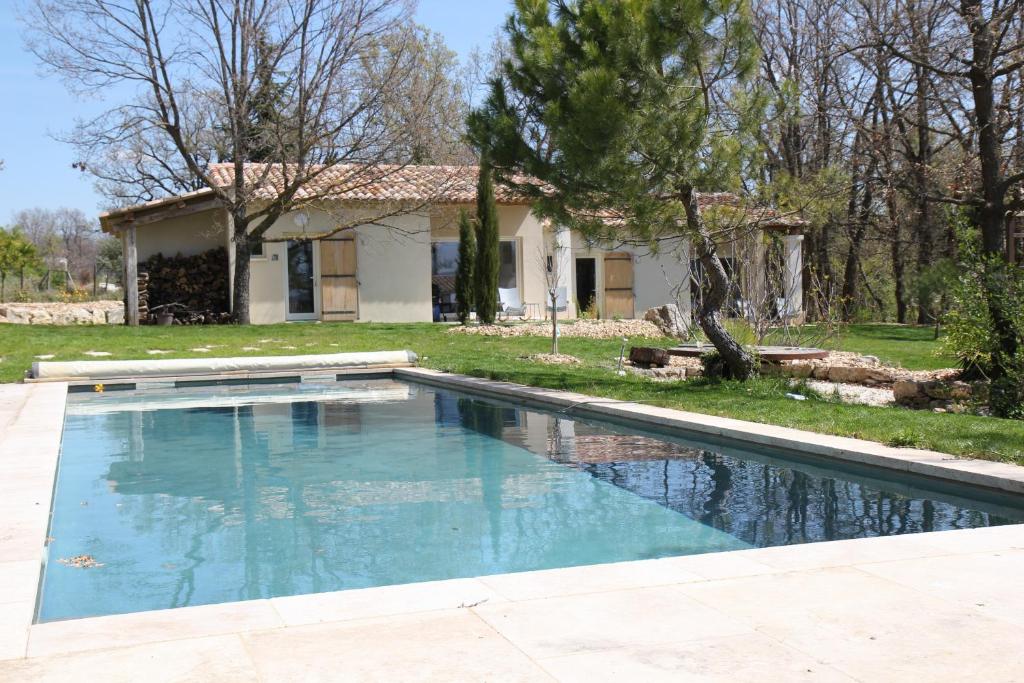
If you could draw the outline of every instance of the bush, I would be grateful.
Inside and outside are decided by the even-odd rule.
[[[987,379],[992,381],[990,407],[995,416],[1024,418],[1024,270],[1011,265],[999,256],[982,254],[977,231],[969,227],[961,227],[958,231],[960,258],[960,275],[951,293],[952,307],[946,318],[947,327],[944,348],[958,358],[966,380]]]

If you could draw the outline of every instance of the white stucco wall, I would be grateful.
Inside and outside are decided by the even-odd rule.
[[[355,229],[358,291],[359,321],[416,322],[430,322],[432,314],[430,280],[430,259],[429,218],[425,215],[404,215],[382,221],[394,229],[376,225],[360,226]],[[251,318],[254,323],[263,324],[284,322],[287,318],[287,242],[265,242],[263,258],[252,258],[250,279],[251,293]],[[356,210],[327,213],[315,210],[304,212],[308,217],[305,233],[316,233],[329,230],[340,221],[347,221],[359,215]],[[265,236],[270,239],[301,235],[304,229],[296,222],[296,214],[289,214],[278,220]],[[319,275],[319,245],[315,242],[314,258]],[[317,284],[317,306],[319,311],[319,278]]]
[[[685,318],[690,308],[689,283],[689,245],[681,241],[664,247],[656,255],[647,250],[637,250],[634,265],[634,280],[635,308],[637,317],[641,317],[647,309],[677,302]]]
[[[227,221],[226,213],[219,210],[211,210],[138,226],[136,234],[138,261],[142,262],[157,253],[172,257],[177,255],[190,256],[224,245]]]
[[[689,244],[683,240],[665,246],[655,255],[648,248],[591,246],[579,235],[572,236],[572,257],[575,270],[575,258],[591,258],[595,260],[597,300],[598,310],[604,315],[604,255],[609,252],[631,253],[634,257],[634,312],[637,317],[641,317],[647,309],[670,303],[678,303],[685,317],[688,313],[690,304],[688,271],[689,267]]]
[[[378,226],[363,226],[357,229],[357,279],[359,283],[359,320],[365,322],[430,322],[432,317],[431,280],[430,219],[424,215],[407,215],[389,219],[385,222],[394,229]]]

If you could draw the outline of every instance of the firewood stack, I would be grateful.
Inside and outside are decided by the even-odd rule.
[[[138,297],[138,312],[140,321],[144,321],[148,319],[149,315],[149,294],[148,290],[149,284],[149,274],[146,272],[140,272],[137,277]]]
[[[157,314],[149,312],[169,304],[180,304],[166,307],[174,313],[174,324],[221,324],[233,322],[233,318],[229,311],[228,266],[228,255],[225,248],[219,247],[196,255],[168,257],[158,253],[139,266],[148,275],[146,307],[144,314],[142,296],[143,288],[140,281],[140,319],[150,324],[157,323]]]

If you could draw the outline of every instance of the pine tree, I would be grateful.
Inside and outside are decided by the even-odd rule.
[[[555,4],[543,0],[518,0],[505,28],[511,52],[482,107],[469,116],[470,140],[490,159],[497,180],[532,197],[540,214],[600,241],[689,239],[711,283],[696,318],[735,378],[747,378],[754,373],[754,359],[723,327],[720,311],[728,296],[729,285],[712,233],[700,210],[698,191],[737,190],[742,171],[758,151],[755,134],[760,119],[760,98],[746,96],[742,88],[758,62],[747,0],[569,0]]]
[[[455,281],[455,288],[457,315],[460,323],[465,324],[469,317],[474,301],[474,276],[477,246],[473,226],[466,211],[462,209],[459,216],[459,247],[458,254],[459,258]]]
[[[483,324],[492,324],[496,318],[498,299],[498,283],[500,262],[499,249],[499,226],[493,182],[490,166],[486,159],[481,159],[477,192],[477,253],[474,271],[474,290],[478,320]]]

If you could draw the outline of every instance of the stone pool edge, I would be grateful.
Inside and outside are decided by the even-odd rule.
[[[653,406],[614,399],[485,379],[421,368],[397,368],[392,371],[394,376],[432,385],[508,400],[525,401],[547,409],[565,410],[565,415],[622,421],[669,430],[682,437],[714,436],[749,444],[792,450],[804,455],[828,458],[920,475],[950,482],[987,488],[1007,493],[1024,495],[1024,467],[1016,465],[956,456],[929,450],[890,447],[880,443],[858,439],[821,434],[796,429]]]

